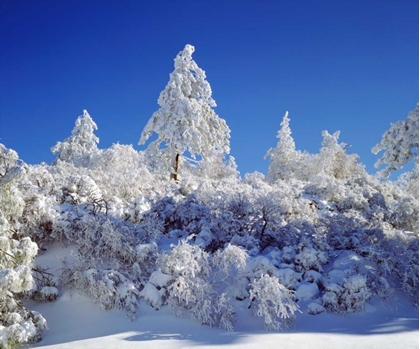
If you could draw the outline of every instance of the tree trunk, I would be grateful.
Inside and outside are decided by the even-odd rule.
[[[174,179],[176,183],[177,181],[178,183],[178,176],[179,158],[179,153],[176,153],[175,160],[173,166],[173,171],[170,176],[170,179]]]

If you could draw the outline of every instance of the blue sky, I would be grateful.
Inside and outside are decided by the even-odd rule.
[[[307,0],[285,1],[263,0],[155,1],[3,0],[0,4],[0,143],[17,151],[26,163],[51,162],[54,158],[49,148],[70,135],[76,119],[86,108],[98,126],[99,148],[106,148],[114,143],[133,144],[138,151],[146,147],[137,145],[142,129],[158,106],[157,97],[168,81],[176,54],[188,43],[196,47],[193,58],[206,73],[217,103],[216,112],[231,128],[231,155],[235,157],[241,174],[256,171],[266,173],[269,161],[262,159],[267,150],[277,144],[276,134],[285,111],[289,110],[290,124],[297,149],[318,153],[322,139],[321,132],[326,129],[331,133],[341,129],[340,141],[350,144],[350,153],[357,153],[369,172],[374,173],[373,163],[378,158],[369,152],[391,123],[405,118],[419,100],[419,13],[417,0],[313,1]]]

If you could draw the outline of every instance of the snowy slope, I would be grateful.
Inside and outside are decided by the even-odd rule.
[[[103,349],[114,348],[128,349],[141,347],[154,349],[163,348],[275,348],[344,348],[402,348],[406,349],[419,347],[419,320],[418,311],[402,295],[397,294],[396,301],[384,303],[377,301],[368,302],[365,313],[349,314],[345,316],[328,313],[310,315],[306,313],[306,303],[301,304],[302,313],[297,314],[293,328],[277,333],[264,331],[263,319],[253,317],[246,308],[247,302],[239,302],[238,321],[233,332],[202,326],[197,322],[187,318],[175,318],[168,306],[156,311],[144,303],[138,309],[136,321],[129,322],[124,313],[115,310],[104,311],[82,296],[65,291],[56,302],[43,304],[35,303],[28,304],[29,308],[41,312],[48,322],[49,328],[41,342],[24,348],[46,348],[50,349],[67,348],[99,348]],[[64,249],[57,244],[47,253],[37,258],[37,263],[43,266],[49,266],[53,272],[59,268],[58,257],[67,256],[71,247]]]

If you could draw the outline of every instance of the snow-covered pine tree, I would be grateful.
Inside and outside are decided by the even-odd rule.
[[[72,135],[62,142],[58,142],[51,150],[53,154],[58,153],[57,159],[67,162],[71,162],[77,166],[83,166],[87,167],[93,154],[98,151],[97,143],[99,143],[99,138],[93,132],[98,129],[96,124],[86,110],[83,110],[83,115],[79,116],[75,122],[75,126],[72,131]]]
[[[229,140],[230,130],[224,120],[218,117],[212,108],[217,105],[211,96],[212,92],[210,85],[206,80],[205,72],[199,68],[192,58],[194,47],[187,44],[184,49],[175,57],[175,69],[170,75],[170,79],[166,87],[160,94],[158,101],[160,108],[154,113],[142,132],[139,144],[143,145],[153,133],[157,133],[158,138],[149,145],[148,150],[152,157],[164,159],[171,174],[170,179],[178,180],[179,157],[187,150],[193,158],[198,155],[204,158],[209,154],[213,154],[213,150],[217,149],[229,154],[230,149]]]
[[[288,116],[288,112],[287,110],[282,120],[280,129],[278,132],[277,137],[279,140],[276,148],[270,148],[264,158],[270,158],[270,162],[267,177],[270,181],[274,181],[280,179],[284,180],[293,177],[298,160],[301,154],[295,149],[295,144],[291,134],[292,133],[289,124],[290,120]]]
[[[405,120],[401,120],[391,125],[391,127],[384,133],[380,142],[375,145],[372,149],[373,154],[378,154],[380,151],[385,150],[381,158],[375,163],[375,167],[379,167],[382,165],[387,165],[381,172],[384,177],[388,177],[393,170],[399,170],[407,163],[411,161],[415,162],[415,170],[417,173],[417,178],[418,180],[419,132],[419,105],[417,104],[416,108],[410,112]]]

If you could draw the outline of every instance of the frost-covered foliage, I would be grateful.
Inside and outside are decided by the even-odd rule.
[[[183,241],[169,252],[161,255],[158,261],[158,271],[154,272],[142,292],[142,296],[149,304],[158,309],[165,304],[169,305],[177,316],[181,316],[186,312],[200,323],[212,326],[216,325],[227,330],[234,330],[234,309],[230,302],[231,294],[231,287],[235,288],[238,278],[238,273],[244,271],[246,265],[247,253],[238,247],[229,245],[224,249],[212,255],[195,245],[191,245]]]
[[[294,141],[291,135],[291,130],[289,126],[290,120],[288,116],[288,112],[286,112],[281,123],[281,127],[278,132],[277,137],[279,140],[276,148],[270,148],[264,158],[270,157],[270,163],[267,178],[272,181],[280,179],[284,180],[296,176],[299,171],[299,162],[303,155],[303,154],[296,150]]]
[[[374,165],[379,168],[382,164],[387,166],[380,172],[386,177],[388,177],[391,171],[400,169],[407,163],[414,160],[416,164],[417,180],[418,181],[419,131],[419,107],[417,103],[416,108],[410,112],[405,120],[401,120],[391,125],[390,129],[383,134],[381,141],[372,148],[372,152],[376,154],[383,150],[384,150],[382,157]]]
[[[156,243],[142,244],[141,228],[130,223],[122,221],[115,221],[103,216],[91,216],[85,215],[74,221],[70,231],[66,232],[67,240],[78,243],[78,248],[72,256],[73,261],[63,261],[64,266],[62,278],[62,282],[72,289],[89,297],[105,309],[117,308],[125,311],[130,320],[135,318],[136,309],[140,291],[151,272],[157,257],[157,248]]]
[[[179,157],[186,151],[194,157],[198,155],[204,158],[212,155],[215,149],[229,154],[230,149],[229,144],[230,131],[225,121],[217,116],[212,108],[217,105],[211,96],[212,92],[210,85],[206,80],[205,72],[199,68],[192,58],[194,47],[187,44],[184,49],[175,57],[175,69],[170,75],[170,79],[166,87],[161,93],[158,100],[159,110],[154,113],[142,132],[139,144],[144,144],[153,133],[157,133],[158,138],[149,145],[148,154],[153,160],[160,160],[167,172],[171,172],[171,177],[177,180],[178,175]]]
[[[365,302],[370,296],[366,283],[366,278],[361,275],[354,275],[343,280],[343,284],[341,285],[334,283],[329,284],[326,288],[326,292],[323,296],[324,305],[326,308],[338,313],[355,312],[363,311]]]
[[[202,177],[206,178],[211,181],[218,181],[223,180],[229,178],[237,178],[239,174],[235,160],[232,156],[227,157],[223,151],[219,150],[213,150],[208,153],[206,157],[205,157],[194,166],[189,165],[191,175],[197,177],[198,182],[202,182]],[[188,177],[188,173],[184,175]]]
[[[250,306],[254,308],[254,312],[256,316],[264,317],[265,326],[269,330],[279,330],[282,325],[287,325],[293,317],[295,312],[298,308],[294,301],[292,292],[282,285],[276,277],[265,274],[259,278],[252,281],[250,292]]]
[[[356,178],[364,174],[364,168],[358,161],[358,156],[354,154],[346,154],[346,143],[338,143],[340,132],[338,131],[331,135],[325,129],[322,133],[323,138],[322,145],[319,154],[310,154],[295,149],[295,144],[291,135],[290,120],[286,111],[279,131],[277,137],[279,141],[276,148],[270,148],[264,158],[270,158],[267,179],[272,182],[280,180],[289,181],[297,180],[310,182],[322,180],[329,183],[331,178],[335,180],[347,180],[351,178]]]
[[[358,156],[354,154],[350,155],[346,153],[346,143],[338,143],[340,132],[338,131],[331,135],[327,131],[323,131],[322,134],[323,138],[321,150],[317,160],[318,164],[317,167],[321,169],[328,177],[332,177],[336,179],[348,179],[358,177],[363,173],[363,167],[358,162]]]
[[[93,173],[92,176],[97,184],[101,189],[103,196],[106,200],[113,198],[118,198],[124,200],[136,200],[137,198],[146,194],[151,196],[155,191],[157,184],[154,175],[150,172],[148,164],[145,159],[144,153],[138,152],[130,145],[123,145],[116,143],[109,148],[104,150],[92,165],[91,168]]]
[[[99,138],[93,134],[96,129],[97,131],[97,125],[90,116],[87,110],[83,110],[83,115],[78,117],[75,123],[75,126],[72,131],[72,135],[62,142],[58,142],[51,150],[54,154],[58,153],[57,159],[68,162],[72,162],[77,166],[89,166],[90,162],[92,158],[98,150],[97,147],[97,143],[99,143]]]
[[[40,314],[30,311],[21,304],[22,293],[31,290],[34,284],[32,269],[34,258],[38,250],[37,246],[29,237],[19,238],[15,228],[18,227],[17,220],[23,211],[23,201],[16,186],[16,182],[23,177],[23,169],[18,164],[18,157],[17,153],[0,144],[0,251],[0,348],[14,348],[22,343],[27,343],[39,340],[42,332],[46,327],[46,321]]]

